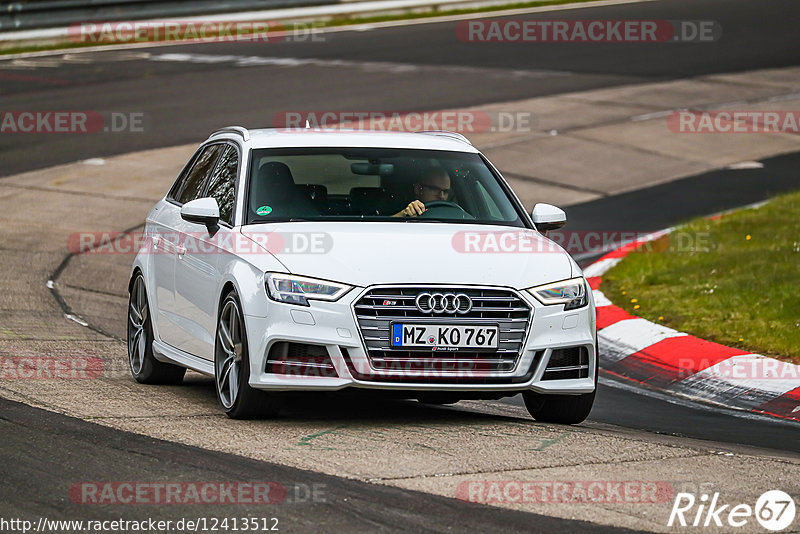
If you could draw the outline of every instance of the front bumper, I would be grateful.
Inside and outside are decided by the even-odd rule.
[[[532,316],[522,349],[513,370],[500,372],[445,367],[406,371],[401,380],[395,380],[372,367],[354,312],[353,306],[369,289],[355,288],[336,302],[312,301],[310,308],[270,301],[268,317],[245,316],[250,358],[250,386],[258,389],[280,391],[332,391],[350,387],[387,390],[433,391],[512,392],[531,390],[546,394],[581,394],[594,392],[597,367],[595,314],[593,300],[584,308],[565,312],[562,305],[544,306],[525,291],[516,292],[532,309]],[[267,372],[267,360],[274,343],[289,342],[323,346],[335,372],[320,377],[317,373],[299,373],[282,374]],[[553,349],[583,346],[588,352],[588,377],[560,380],[543,380]]]

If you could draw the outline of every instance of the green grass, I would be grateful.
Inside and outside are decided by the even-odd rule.
[[[469,14],[473,14],[556,5],[595,2],[599,0],[535,0],[524,2],[511,2],[507,4],[474,8],[454,9],[437,9],[433,8],[427,11],[411,12],[382,15],[361,15],[357,14],[336,16],[323,20],[305,23],[293,23],[287,22],[283,24],[285,31],[291,31],[295,29],[302,31],[308,31],[310,27],[317,28],[334,27],[405,20],[411,20]],[[63,41],[55,43],[40,45],[33,44],[0,49],[0,56],[9,54],[90,47],[100,48],[104,46],[124,44],[125,43],[107,43],[103,44]],[[190,20],[191,16],[185,19]]]
[[[708,340],[800,364],[800,191],[780,196],[760,208],[744,210],[725,215],[716,220],[698,219],[628,256],[603,276],[602,291],[615,303],[631,313]]]

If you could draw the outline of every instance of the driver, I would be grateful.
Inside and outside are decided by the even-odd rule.
[[[425,203],[436,201],[447,201],[449,197],[451,190],[450,178],[446,171],[440,168],[434,168],[423,172],[418,181],[413,184],[414,196],[418,199],[409,203],[407,207],[392,216],[397,217],[415,217],[422,214],[426,211]]]

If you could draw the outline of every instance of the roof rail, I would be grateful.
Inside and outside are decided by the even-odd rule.
[[[463,142],[472,146],[472,144],[467,137],[459,133],[451,131],[445,130],[428,130],[424,131],[418,131],[417,133],[447,137],[456,140]]]
[[[240,135],[244,141],[250,141],[250,136],[249,132],[246,128],[239,126],[228,126],[219,129],[213,132],[209,137],[227,133],[231,133]]]

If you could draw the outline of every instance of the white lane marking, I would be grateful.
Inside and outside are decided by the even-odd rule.
[[[755,161],[745,161],[742,162],[731,164],[726,167],[726,169],[731,170],[760,169],[764,167],[763,163]]]
[[[674,110],[665,110],[661,111],[644,114],[634,116],[630,117],[630,120],[635,122],[649,120],[651,119],[664,117],[670,115]]]
[[[16,59],[6,63],[0,63],[3,69],[17,69],[30,70],[40,68],[54,68],[59,66],[63,63],[60,58],[51,58],[46,58]]]
[[[88,327],[89,325],[88,323],[77,317],[71,314],[65,314],[65,317],[70,320],[75,322],[80,325],[84,327]]]
[[[197,54],[187,54],[173,53],[171,54],[165,54],[151,55],[149,59],[153,61],[164,61],[181,62],[202,63],[211,64],[229,62],[244,58],[247,56],[227,55]],[[277,60],[283,58],[274,58]]]
[[[613,304],[600,290],[593,290],[593,293],[596,307],[600,307],[609,306]]]
[[[584,276],[587,278],[601,276],[621,261],[621,258],[608,258],[597,261],[584,269]]]
[[[62,61],[68,63],[72,63],[87,64],[92,62],[92,58],[81,54],[65,53],[61,58]]]
[[[139,60],[147,60],[150,56],[150,52],[130,52],[126,51],[114,52],[108,52],[101,50],[91,50],[95,54],[85,53],[80,54],[72,53],[66,53],[59,57],[50,56],[46,57],[32,57],[28,59],[12,59],[8,60],[0,55],[0,69],[7,70],[31,70],[39,68],[57,68],[67,64],[71,65],[75,64],[88,65],[93,63],[116,62]]]
[[[748,354],[734,356],[708,367],[680,382],[682,388],[687,387],[692,388],[698,382],[704,382],[704,390],[712,384],[717,391],[709,393],[722,395],[726,390],[733,388],[748,390],[756,390],[780,396],[800,386],[800,366],[755,354]]]
[[[668,338],[686,336],[686,334],[662,325],[658,325],[641,318],[622,320],[599,331],[598,336],[604,363],[613,363],[642,350],[656,343]]]
[[[512,70],[464,66],[432,65],[371,61],[359,61],[335,59],[231,55],[167,53],[150,55],[150,60],[160,62],[175,62],[204,64],[231,63],[238,67],[269,66],[288,67],[311,66],[329,68],[355,68],[370,72],[408,73],[412,72],[429,73],[471,74],[495,77],[505,79],[528,78],[538,78],[550,76],[569,76],[573,74],[566,71],[538,70]]]

